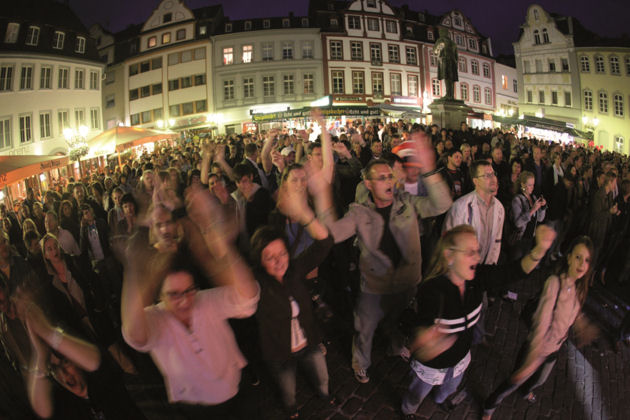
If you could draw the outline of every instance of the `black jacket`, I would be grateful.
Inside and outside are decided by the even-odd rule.
[[[261,287],[261,295],[256,315],[258,320],[261,350],[263,359],[267,361],[286,361],[291,355],[291,326],[292,312],[289,297],[292,296],[299,306],[300,310],[298,319],[308,341],[308,346],[318,345],[321,341],[321,335],[314,319],[312,308],[312,301],[304,282],[306,275],[320,264],[325,259],[334,243],[333,236],[329,235],[326,239],[316,241],[300,255],[290,261],[288,269],[284,276],[282,283],[273,278],[261,269],[256,272],[256,277]]]
[[[471,347],[474,326],[479,320],[482,307],[482,299],[483,291],[495,288],[520,279],[526,276],[518,260],[513,263],[502,265],[479,265],[476,270],[476,277],[471,281],[467,281],[463,301],[458,288],[445,276],[437,277],[424,282],[420,285],[417,295],[418,310],[417,317],[417,326],[431,326],[439,320],[449,322],[440,328],[442,332],[457,335],[457,339],[453,346],[432,360],[422,364],[430,367],[439,369],[452,367],[465,357]]]

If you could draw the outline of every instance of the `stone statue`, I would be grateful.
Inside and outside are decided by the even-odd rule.
[[[446,91],[444,98],[447,99],[454,99],[454,87],[455,81],[458,81],[458,52],[456,44],[450,39],[448,30],[445,28],[440,28],[439,31],[440,36],[436,42],[434,48],[434,53],[438,59],[438,80],[444,80]]]

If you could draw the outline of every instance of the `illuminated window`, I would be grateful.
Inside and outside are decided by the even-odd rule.
[[[242,48],[242,62],[245,63],[251,63],[252,61],[253,50],[253,46],[251,45],[244,45]]]
[[[223,64],[225,65],[229,65],[233,64],[233,49],[232,47],[228,47],[223,49]]]
[[[506,90],[508,89],[508,80],[507,76],[503,75],[501,77],[501,84],[503,89]]]
[[[171,42],[171,33],[169,32],[167,32],[162,34],[162,44],[167,44]]]
[[[157,38],[156,36],[152,36],[148,38],[147,42],[147,46],[148,48],[152,48],[156,46],[157,46]]]

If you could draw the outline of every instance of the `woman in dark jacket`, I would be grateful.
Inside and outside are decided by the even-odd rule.
[[[251,239],[252,251],[252,259],[257,267],[256,277],[261,287],[261,294],[257,314],[262,355],[280,390],[285,408],[290,419],[299,418],[295,397],[296,369],[298,365],[306,372],[320,397],[330,401],[328,383],[328,374],[319,332],[313,314],[311,297],[304,283],[306,275],[323,261],[333,245],[333,240],[325,226],[318,221],[306,201],[306,191],[291,190],[285,185],[280,189],[278,208],[284,215],[299,222],[313,239],[314,243],[294,259],[290,259],[286,237],[282,230],[269,226],[260,227]]]
[[[428,275],[417,291],[418,305],[417,323],[419,330],[410,348],[411,355],[412,381],[402,401],[402,411],[406,418],[415,418],[415,412],[433,387],[437,387],[435,394],[435,402],[441,404],[456,390],[471,359],[470,350],[472,344],[473,328],[479,320],[484,290],[503,286],[507,280],[514,281],[524,277],[534,269],[550,247],[555,237],[553,230],[541,225],[536,232],[536,246],[520,261],[505,265],[478,265],[480,261],[479,246],[475,230],[470,225],[459,225],[446,232],[439,242],[433,256]]]

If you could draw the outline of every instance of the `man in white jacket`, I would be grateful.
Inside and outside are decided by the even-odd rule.
[[[472,163],[471,168],[471,177],[475,188],[472,192],[461,197],[454,202],[447,215],[443,227],[443,231],[447,231],[460,224],[467,224],[475,228],[480,246],[480,264],[497,264],[500,255],[503,226],[505,215],[504,207],[496,197],[498,189],[498,180],[491,164],[484,160],[479,160]]]

